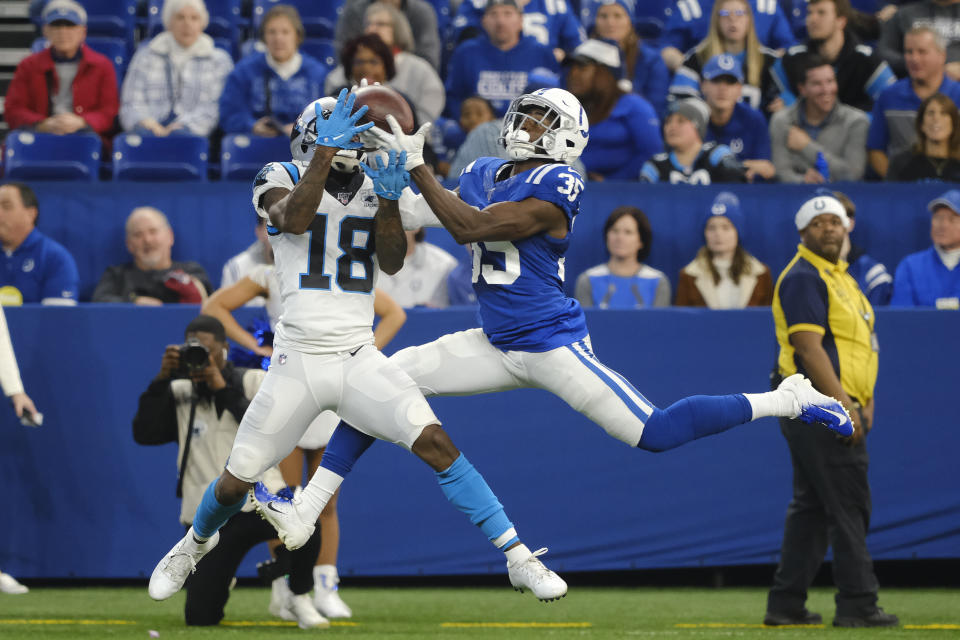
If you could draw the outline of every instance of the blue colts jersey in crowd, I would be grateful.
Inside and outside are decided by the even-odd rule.
[[[480,307],[479,312],[482,328],[492,344],[502,350],[544,352],[579,341],[588,335],[583,312],[578,302],[563,292],[564,255],[569,246],[569,233],[579,209],[584,182],[579,173],[566,164],[544,164],[519,174],[497,180],[498,176],[509,175],[511,162],[498,158],[481,158],[466,167],[459,179],[460,196],[463,201],[481,209],[498,202],[514,202],[535,198],[555,204],[565,213],[569,232],[563,239],[553,238],[546,231],[521,240],[473,243],[473,285]]]

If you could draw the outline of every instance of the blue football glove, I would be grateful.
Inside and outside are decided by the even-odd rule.
[[[328,118],[323,118],[321,105],[317,104],[315,108],[316,112],[317,145],[347,149],[356,149],[362,147],[362,143],[352,138],[374,126],[373,121],[357,126],[356,122],[367,112],[368,108],[365,104],[351,114],[356,95],[343,89],[338,96],[336,105]]]
[[[376,159],[377,168],[375,169],[362,162],[360,164],[365,173],[373,180],[376,194],[381,197],[391,200],[399,200],[402,190],[410,184],[410,173],[405,169],[406,157],[406,152],[401,152],[398,158],[397,151],[390,149],[386,167],[381,156],[377,154]]]

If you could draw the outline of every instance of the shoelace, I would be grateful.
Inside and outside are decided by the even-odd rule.
[[[528,566],[528,571],[535,579],[538,583],[543,581],[549,574],[551,572],[538,558],[548,552],[548,548],[544,547],[533,552],[532,554],[525,562]]]
[[[191,554],[182,551],[172,554],[168,563],[164,570],[167,575],[178,581],[188,573],[194,573],[196,570],[196,562]],[[181,558],[187,560],[187,565],[176,561]]]

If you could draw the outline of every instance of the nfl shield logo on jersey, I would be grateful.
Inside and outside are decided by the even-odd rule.
[[[287,359],[287,355],[283,353],[280,353],[278,357],[278,364],[280,365],[284,365]]]
[[[340,192],[337,194],[337,198],[340,203],[345,206],[349,204],[352,194],[349,192]]]

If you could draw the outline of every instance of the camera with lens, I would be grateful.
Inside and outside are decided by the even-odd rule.
[[[209,351],[200,341],[195,338],[188,338],[183,344],[179,346],[179,367],[176,373],[176,378],[190,378],[191,375],[206,368],[210,362]]]

